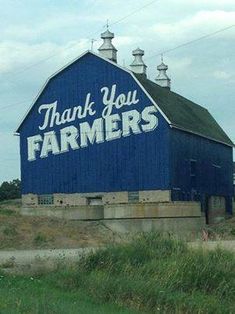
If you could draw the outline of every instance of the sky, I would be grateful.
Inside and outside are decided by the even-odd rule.
[[[169,67],[168,74],[172,81],[172,90],[207,108],[231,139],[235,142],[235,0],[160,0],[156,1],[146,0],[115,0],[109,1],[103,0],[0,0],[0,157],[0,183],[20,177],[20,163],[19,138],[14,133],[22,119],[48,77],[87,50],[91,48],[91,39],[97,39],[94,43],[94,52],[101,44],[100,33],[105,30],[106,21],[109,20],[110,30],[115,33],[114,45],[118,50],[118,63],[127,67],[133,61],[132,50],[139,47],[145,51],[144,59],[147,66],[148,78],[154,80],[157,75],[157,66],[160,62],[160,53],[223,28],[234,25],[234,27],[209,38],[187,45],[163,54],[164,61]]]

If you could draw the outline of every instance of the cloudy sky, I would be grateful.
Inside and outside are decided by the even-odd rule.
[[[159,53],[218,30],[235,24],[235,0],[160,0],[156,1],[146,0],[110,0],[0,0],[1,11],[0,16],[0,182],[20,177],[18,138],[13,136],[14,131],[43,84],[47,77],[91,47],[90,42],[92,38],[97,40],[94,45],[94,51],[100,46],[99,34],[104,30],[107,18],[111,25],[109,29],[115,33],[114,43],[118,51],[118,62],[127,66],[132,62],[131,51],[138,46],[145,50],[145,61],[148,66],[148,77],[153,80],[157,73],[156,67],[160,61]],[[204,106],[209,110],[235,143],[235,26],[228,30],[211,37],[169,52],[164,55],[164,61],[169,65],[169,74],[172,80],[172,89],[190,99]]]

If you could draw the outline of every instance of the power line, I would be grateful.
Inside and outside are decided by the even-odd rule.
[[[188,41],[173,48],[168,49],[161,52],[153,55],[149,57],[145,58],[145,60],[151,59],[151,58],[166,54],[167,53],[171,52],[175,50],[183,47],[194,43],[208,38],[213,36],[219,33],[223,32],[232,28],[235,27],[235,24],[234,24],[227,27],[223,28],[211,33],[209,33],[193,40],[189,41]]]
[[[155,0],[151,2],[150,2],[143,6],[135,10],[129,14],[128,14],[122,18],[108,25],[111,26],[115,25],[119,23],[125,19],[137,13],[141,10],[151,5],[156,2],[161,1],[159,0]]]
[[[163,51],[146,58],[144,59],[146,60],[168,53],[183,47],[194,43],[208,38],[213,36],[219,33],[223,32],[232,28],[235,27],[235,24],[223,28],[216,31],[202,36],[193,40],[189,41],[186,42],[177,46]],[[142,9],[160,0],[155,0],[145,5],[122,18],[108,25],[114,25],[121,22],[123,20],[134,14],[135,14]],[[55,55],[50,56],[47,58],[42,60],[37,63],[25,68],[22,72],[18,72],[17,74],[26,71],[31,68],[31,67],[36,66],[49,59],[53,57],[58,54],[53,54]],[[5,109],[19,104],[26,103],[24,102],[19,102],[21,103],[17,103],[5,106],[6,107],[0,107],[0,111],[2,109]],[[71,46],[65,49],[69,49],[73,46]],[[28,99],[27,102],[29,101]]]
[[[0,110],[2,110],[12,107],[23,104],[27,102],[29,102],[33,100],[31,99],[32,100],[27,100],[15,103],[13,103],[9,105],[2,107],[0,107]]]
[[[45,58],[40,60],[37,62],[26,67],[24,67],[18,71],[14,72],[14,76],[22,73],[26,71],[47,61],[61,53],[59,53],[57,52]],[[111,26],[116,25],[129,17],[137,13],[143,9],[151,5],[156,2],[161,1],[159,0],[154,0],[144,5],[133,11],[127,15],[116,21],[108,25]],[[74,47],[77,45],[77,41],[75,44],[71,45],[68,47],[63,49],[63,51],[65,51]],[[102,30],[96,31],[98,32],[93,33],[86,37],[87,39],[91,38],[95,33],[95,35],[99,32],[103,30],[103,27]],[[13,73],[13,72],[9,72],[11,73],[6,73],[6,75]]]
[[[122,22],[124,20],[133,15],[137,13],[141,10],[151,5],[156,2],[161,1],[159,0],[154,0],[142,6],[123,17],[118,20],[117,20],[112,23],[108,25],[111,26],[112,26]],[[58,53],[55,53],[37,62],[26,67],[24,67],[20,70],[16,72],[14,72],[14,75],[17,75],[25,72],[30,69],[43,63],[58,55]],[[2,109],[6,109],[19,104],[23,103],[25,102],[20,102],[22,103],[11,104],[4,107],[0,107],[0,111]],[[64,49],[63,51],[70,49],[76,46],[78,44],[76,43]],[[93,36],[95,33],[95,35],[99,32],[103,30],[103,28],[98,31],[94,33],[89,35],[87,38],[89,38]],[[7,80],[8,82],[12,84],[17,85],[16,83],[8,79]],[[7,76],[13,72],[9,72],[5,74],[7,75]]]

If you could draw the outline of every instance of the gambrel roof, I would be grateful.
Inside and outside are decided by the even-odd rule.
[[[216,141],[221,142],[230,146],[234,145],[233,143],[216,121],[208,111],[208,110],[197,104],[176,93],[171,91],[167,88],[161,87],[155,83],[147,79],[142,75],[135,74],[135,75],[141,84],[148,93],[158,105],[170,121],[172,127],[178,128]]]
[[[42,92],[51,79],[78,60],[87,54],[90,54],[102,59],[121,69],[126,72],[128,72],[142,89],[166,120],[169,124],[172,127],[204,137],[230,146],[234,146],[233,142],[229,138],[223,130],[207,110],[201,106],[173,92],[166,88],[161,87],[152,81],[146,78],[142,75],[136,74],[112,61],[106,59],[95,53],[87,50],[85,53],[57,72],[49,78],[36,99],[31,106],[17,129],[16,134],[20,134],[20,128]]]

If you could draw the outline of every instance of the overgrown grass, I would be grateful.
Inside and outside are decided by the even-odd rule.
[[[18,213],[16,211],[9,209],[1,208],[0,206],[0,215],[11,216],[16,216]]]
[[[47,242],[47,238],[44,234],[38,233],[34,238],[34,244],[38,246],[42,246]]]
[[[76,274],[69,283],[80,289],[84,289],[88,294],[104,302],[113,302],[150,313],[158,312],[163,313],[234,313],[235,303],[235,259],[233,254],[219,249],[205,252],[201,249],[191,250],[182,242],[155,234],[148,234],[137,238],[130,243],[107,248],[83,258],[78,267]]]
[[[212,225],[208,225],[206,228],[209,235],[209,238],[212,240],[234,240],[235,238],[235,217],[233,217],[231,218],[216,224]]]
[[[8,200],[0,201],[0,207],[3,206],[13,206],[18,208],[21,207],[22,203],[21,199],[10,199],[12,200]]]
[[[207,251],[200,249],[191,249],[183,242],[168,237],[164,237],[159,234],[145,234],[138,236],[131,242],[102,249],[83,258],[74,269],[68,269],[61,267],[55,272],[35,277],[33,280],[18,277],[14,278],[8,277],[9,283],[2,287],[4,281],[0,281],[0,313],[12,313],[3,310],[6,303],[13,304],[12,300],[19,305],[20,313],[30,313],[26,310],[35,307],[34,313],[137,313],[219,313],[223,314],[234,313],[235,305],[235,258],[232,253],[219,249],[212,251]],[[88,300],[95,300],[93,309],[81,310],[72,303],[81,301],[84,294]],[[114,306],[123,306],[122,310]]]
[[[17,231],[15,230],[14,226],[6,226],[3,230],[3,234],[10,237],[12,236],[12,237],[17,235]]]
[[[21,200],[17,199],[15,200],[10,200],[0,201],[0,215],[11,216],[15,216],[19,214],[19,209],[21,206]]]
[[[0,314],[50,314],[54,313],[59,314],[79,314],[77,313],[86,314],[136,314],[136,312],[118,306],[114,304],[95,301],[84,292],[78,289],[74,290],[69,289],[61,288],[54,286],[52,278],[45,275],[38,277],[7,276],[0,273]],[[62,274],[54,274],[57,281],[60,282],[60,278],[64,278]]]

